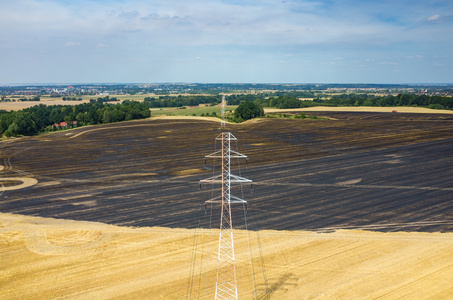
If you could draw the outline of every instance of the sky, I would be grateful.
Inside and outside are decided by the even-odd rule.
[[[0,84],[53,83],[150,83],[177,82],[202,83],[453,83],[453,1],[409,0],[309,0],[131,0],[14,0],[0,0]]]

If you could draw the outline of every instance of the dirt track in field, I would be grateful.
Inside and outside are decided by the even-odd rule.
[[[238,288],[241,299],[307,299],[445,299],[453,296],[451,252],[453,241],[452,195],[453,161],[453,115],[372,113],[315,112],[331,120],[284,120],[264,119],[240,125],[228,125],[229,129],[238,139],[238,150],[250,157],[248,166],[241,165],[242,175],[254,180],[254,191],[244,186],[244,197],[249,201],[247,217],[249,229],[249,239],[244,231],[235,231],[235,247],[237,252]],[[214,151],[214,138],[220,132],[217,121],[152,119],[64,131],[43,136],[4,141],[0,145],[3,168],[0,172],[1,193],[0,198],[0,298],[66,299],[109,298],[184,299],[188,291],[189,273],[193,270],[191,299],[214,295],[217,231],[208,229],[210,212],[204,213],[203,202],[211,197],[211,186],[203,186],[199,192],[198,181],[213,174],[203,163],[203,156]],[[244,228],[243,212],[239,206],[233,209],[235,228]],[[213,224],[217,223],[218,212],[213,208]]]

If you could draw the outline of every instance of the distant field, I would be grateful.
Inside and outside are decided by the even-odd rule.
[[[412,113],[424,113],[447,114],[453,114],[453,110],[432,109],[420,107],[368,107],[364,106],[354,107],[339,107],[317,106],[315,107],[288,109],[265,108],[265,113],[282,112],[315,111],[326,112],[324,111],[342,112],[391,112],[395,109],[397,112]],[[43,96],[39,102],[26,101],[24,102],[0,102],[0,110],[15,111],[41,104],[48,105],[77,105],[83,103],[88,103],[91,99],[95,99],[106,96],[93,95],[87,96],[75,97],[83,99],[80,101],[73,101],[75,100],[64,101],[60,98],[54,98]],[[153,116],[190,116],[194,115],[198,116],[209,113],[210,115],[214,112],[220,116],[220,106],[210,106],[208,103],[207,106],[201,105],[198,107],[189,107],[185,109],[180,109],[175,107],[155,108],[151,109]],[[157,98],[161,95],[110,95],[110,97],[115,97],[122,101],[126,100],[143,101],[145,97]],[[233,111],[237,106],[226,106],[226,111]],[[173,94],[169,96],[179,96],[179,94]],[[181,94],[181,96],[188,96],[188,94]],[[13,98],[17,100],[19,98]]]
[[[18,101],[17,102],[18,98],[10,98],[16,100],[16,102],[0,102],[0,110],[15,111],[30,107],[41,104],[48,105],[76,105],[84,103],[88,103],[91,99],[95,99],[104,97],[106,96],[92,95],[89,96],[76,96],[77,99],[82,97],[82,100],[70,100],[64,101],[61,96],[56,98],[45,96],[41,97],[41,101],[23,101],[25,102]],[[159,96],[147,95],[113,95],[109,96],[119,98],[120,102],[125,100],[142,101],[146,97],[157,97]],[[113,103],[118,103],[116,102],[110,102]]]
[[[82,100],[73,100],[63,101],[62,97],[58,97],[42,96],[39,102],[26,101],[22,102],[17,100],[20,98],[14,97],[7,97],[5,98],[17,101],[12,102],[0,102],[0,109],[6,110],[8,111],[13,110],[17,110],[29,107],[40,104],[51,105],[76,105],[82,103],[87,102],[91,99],[103,98],[106,95],[85,95],[83,96],[68,96],[72,98],[74,97],[78,99],[82,97]],[[141,94],[143,95],[109,95],[110,99],[114,97],[121,101],[128,100],[138,101],[142,101],[146,98],[158,98],[163,95]],[[190,94],[171,94],[165,96],[170,96],[174,97],[179,96],[193,96]],[[212,95],[206,94],[196,94],[203,96],[210,96]],[[23,96],[28,98],[31,96]]]
[[[394,111],[402,113],[410,113],[453,114],[453,110],[448,110],[432,109],[420,107],[368,107],[364,106],[356,107],[338,107],[318,106],[314,107],[301,108],[291,109],[264,108],[265,113],[288,112],[340,112],[390,112]],[[163,109],[155,108],[151,109],[154,116],[192,116],[194,113],[197,117],[203,114],[215,112],[219,117],[220,113],[220,106],[204,106],[202,105],[199,107],[183,109],[175,108],[161,108]],[[232,111],[238,106],[227,106],[225,111]]]
[[[363,106],[353,107],[347,106],[341,107],[319,106],[314,107],[287,109],[265,108],[265,113],[280,112],[287,112],[310,111],[315,111],[326,112],[330,111],[335,112],[390,112],[394,111],[404,113],[425,113],[448,114],[453,114],[453,110],[432,109],[428,108],[420,107],[383,107]]]
[[[220,106],[216,105],[217,106],[212,106],[208,105],[201,105],[198,107],[192,107],[184,109],[176,108],[175,107],[171,108],[151,108],[152,116],[191,116],[195,114],[197,116],[209,114],[211,115],[214,111],[219,117],[221,114],[221,110]],[[226,111],[229,112],[234,110],[238,106],[226,106]]]

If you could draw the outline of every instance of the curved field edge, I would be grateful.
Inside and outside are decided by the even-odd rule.
[[[265,108],[265,113],[290,112],[306,111],[321,112],[330,112],[328,111],[337,112],[392,112],[394,111],[400,113],[421,113],[444,114],[453,114],[453,110],[439,109],[433,109],[421,107],[407,107],[403,106],[393,107],[383,107],[363,106],[355,107],[341,106],[337,107],[321,106],[315,106],[313,107],[302,108],[288,109],[281,109]]]

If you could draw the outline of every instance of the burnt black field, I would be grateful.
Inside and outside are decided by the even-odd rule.
[[[254,181],[252,193],[249,185],[233,189],[234,193],[248,200],[247,220],[249,229],[303,230],[330,231],[338,229],[361,229],[383,231],[453,232],[453,115],[427,114],[316,112],[317,116],[330,117],[330,120],[288,120],[266,119],[240,124],[228,125],[227,129],[238,138],[238,151],[249,156],[248,165],[240,164],[241,175]],[[218,227],[219,208],[210,206],[204,207],[204,202],[219,190],[205,184],[199,189],[198,181],[212,175],[211,161],[205,168],[203,157],[215,150],[214,138],[220,133],[219,123],[196,120],[147,120],[80,128],[36,137],[30,137],[0,142],[0,154],[5,166],[0,177],[32,177],[38,180],[38,185],[18,190],[4,191],[0,197],[0,212],[76,220],[95,221],[124,226],[203,227]],[[233,205],[233,223],[236,228],[244,228],[244,206]]]

